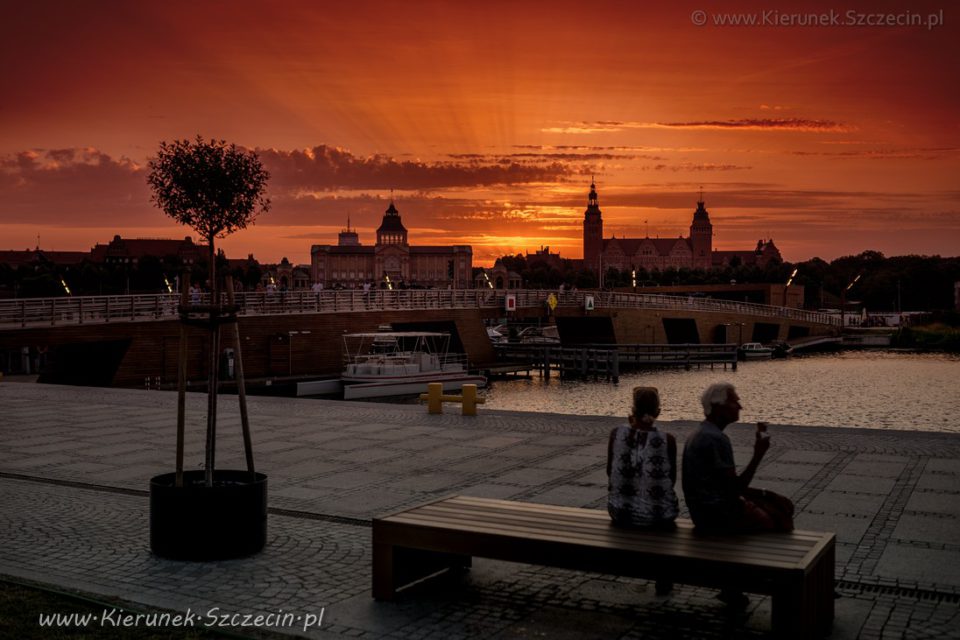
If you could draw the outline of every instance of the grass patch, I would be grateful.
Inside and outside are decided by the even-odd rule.
[[[940,323],[912,327],[904,327],[897,339],[897,346],[956,352],[960,350],[960,328],[955,327]]]

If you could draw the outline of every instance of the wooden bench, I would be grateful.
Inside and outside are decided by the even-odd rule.
[[[725,536],[694,534],[691,521],[679,520],[674,531],[625,530],[613,526],[604,511],[459,496],[453,496],[373,520],[373,598],[392,601],[398,589],[453,568],[470,567],[472,556],[640,578],[666,578],[678,583],[772,595],[772,628],[776,638],[813,638],[829,632],[833,618],[835,534],[806,531]]]

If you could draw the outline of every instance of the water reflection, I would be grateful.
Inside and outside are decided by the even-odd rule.
[[[960,405],[960,355],[924,354],[889,351],[848,351],[836,353],[798,356],[784,360],[741,363],[736,372],[719,368],[695,370],[653,370],[623,374],[618,385],[605,382],[532,378],[494,382],[486,393],[486,408],[588,415],[627,415],[630,388],[636,385],[651,385],[659,388],[663,402],[662,420],[700,420],[703,416],[698,397],[706,386],[716,381],[729,381],[736,385],[743,404],[742,422],[765,420],[775,424],[783,424],[960,432],[960,421],[957,416]]]

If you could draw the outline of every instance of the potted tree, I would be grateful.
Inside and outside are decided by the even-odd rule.
[[[176,471],[152,477],[150,487],[150,536],[152,552],[170,559],[209,560],[239,557],[259,552],[266,541],[267,477],[255,471],[247,413],[238,326],[231,279],[226,280],[227,301],[224,305],[217,275],[215,240],[247,226],[258,214],[269,210],[270,202],[263,194],[269,177],[256,154],[216,140],[206,141],[199,136],[194,140],[177,140],[171,143],[162,142],[156,157],[150,160],[148,180],[154,203],[176,221],[192,228],[207,241],[210,294],[208,304],[201,304],[196,295],[188,297],[189,275],[181,278],[180,329]],[[202,327],[208,332],[207,413],[204,470],[183,471],[184,449],[187,331],[189,325]],[[218,392],[222,326],[231,325],[247,470],[222,470],[215,467]]]

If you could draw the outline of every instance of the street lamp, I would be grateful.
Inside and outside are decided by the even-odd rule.
[[[788,289],[798,272],[798,268],[794,268],[786,283],[784,287],[783,294],[783,307],[787,307],[788,305],[787,295]]]
[[[846,298],[846,294],[862,276],[862,272],[856,275],[852,281],[842,290],[841,295],[841,329],[845,328],[845,314]]]
[[[724,333],[724,339],[729,340],[728,330],[727,329],[733,326],[738,326],[738,340],[737,344],[739,348],[743,343],[742,336],[743,328],[745,323],[740,322],[738,323],[722,323],[725,328]]]

